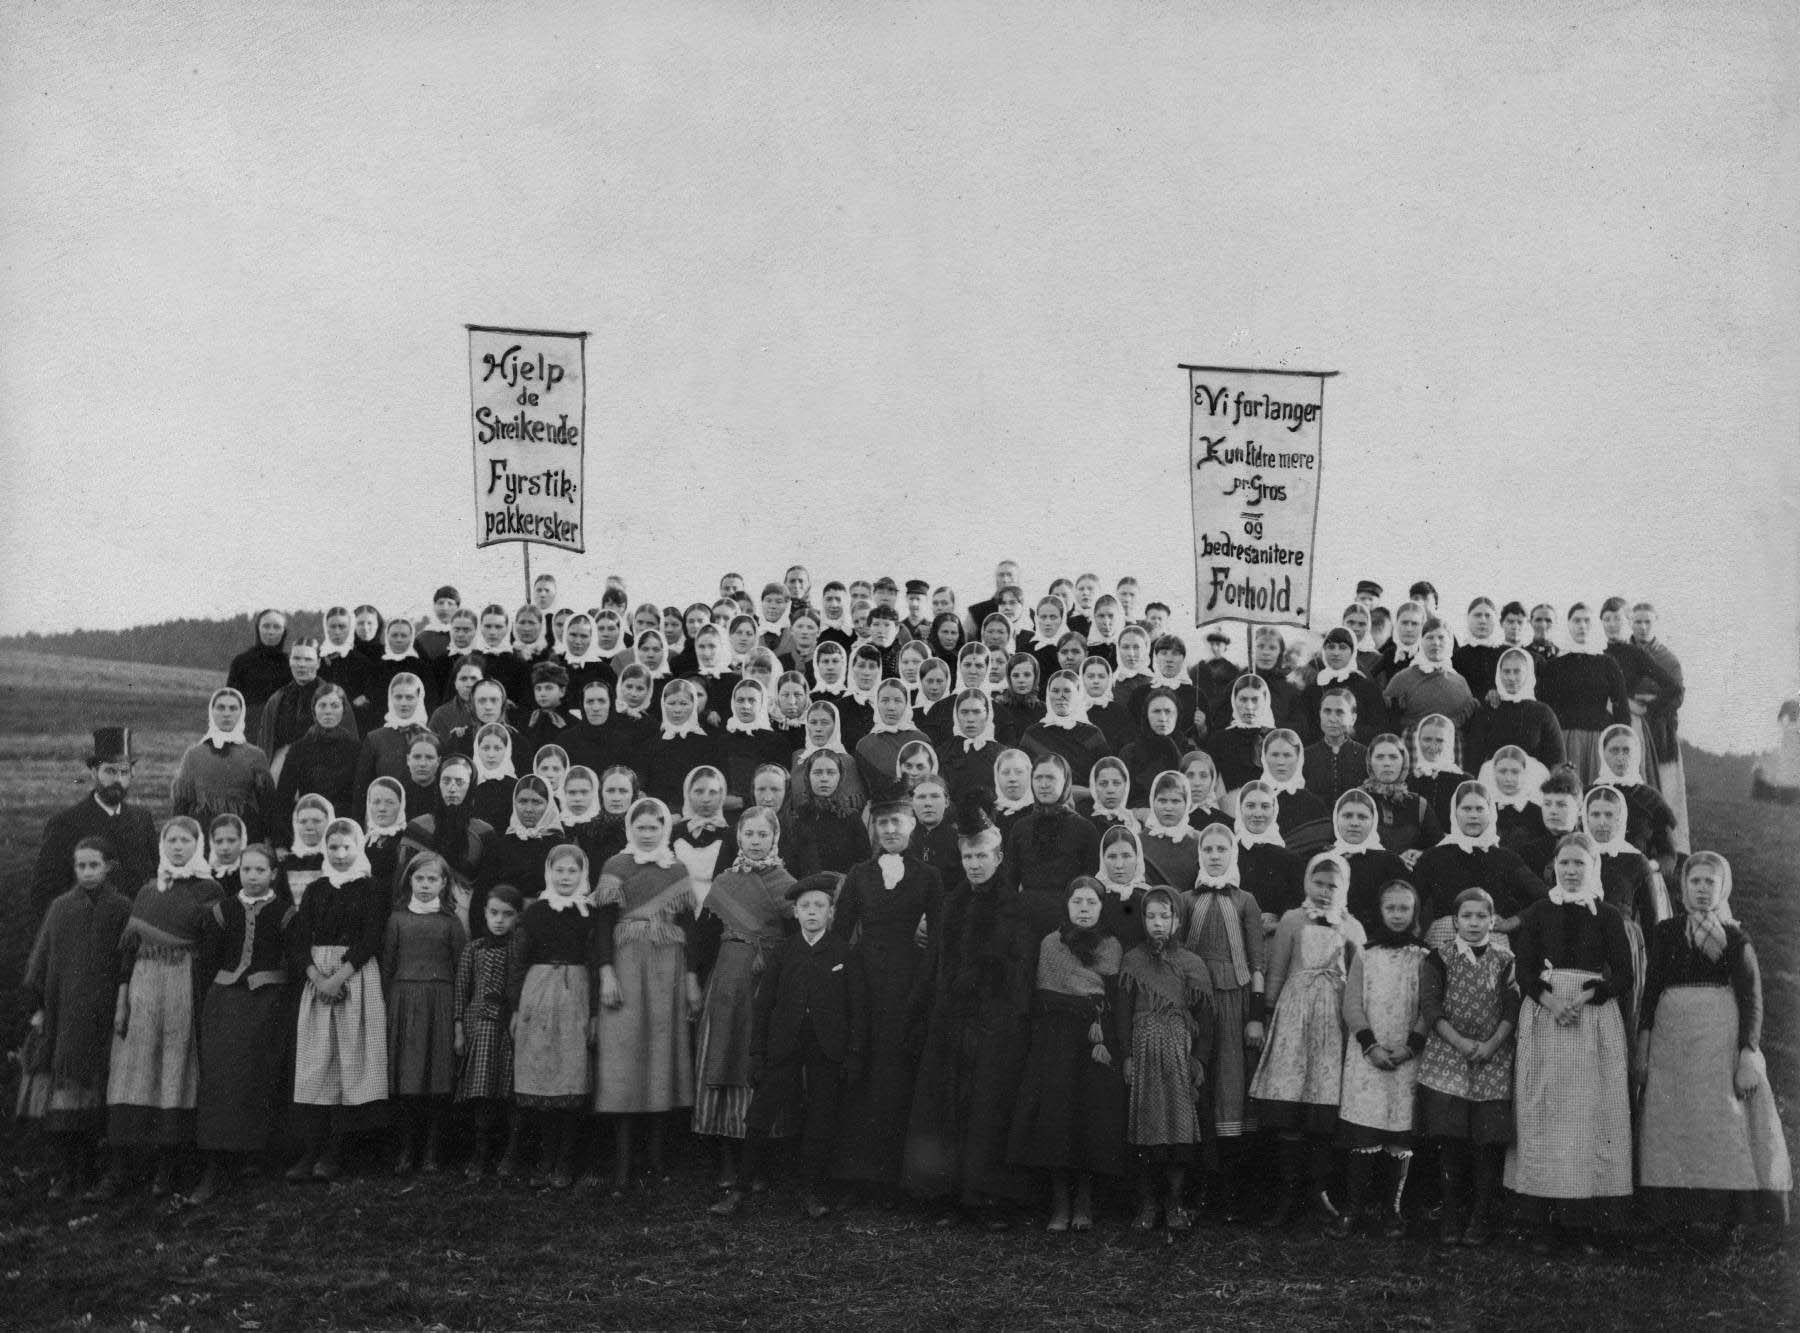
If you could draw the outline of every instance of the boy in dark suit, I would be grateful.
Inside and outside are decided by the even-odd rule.
[[[829,930],[833,899],[843,877],[824,871],[802,879],[788,891],[799,930],[771,956],[756,993],[750,1072],[756,1089],[747,1114],[741,1176],[754,1181],[761,1177],[771,1128],[788,1112],[802,1121],[801,1148],[804,1176],[802,1210],[815,1221],[831,1211],[820,1196],[835,1144],[840,1096],[845,1080],[855,1081],[861,1073],[860,1022],[863,999],[847,942]],[[743,1192],[734,1188],[709,1210],[717,1216],[733,1216],[742,1208]]]

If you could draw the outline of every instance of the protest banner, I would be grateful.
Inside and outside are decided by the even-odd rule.
[[[584,551],[585,332],[555,332],[468,325],[478,548],[508,542],[537,543],[579,553]]]
[[[1320,475],[1324,381],[1337,373],[1194,366],[1182,365],[1189,374],[1191,412],[1189,468],[1195,549],[1196,625],[1223,620],[1307,627],[1312,598],[1312,574]]]

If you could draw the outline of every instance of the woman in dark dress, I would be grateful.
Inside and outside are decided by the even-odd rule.
[[[698,715],[696,694],[691,683],[684,680],[670,680],[663,690],[660,705],[662,724],[657,739],[649,746],[642,783],[647,794],[676,809],[681,806],[683,786],[689,773],[696,767],[715,764],[718,754],[718,739],[707,732]]]
[[[1541,805],[1541,785],[1549,777],[1524,750],[1517,746],[1509,745],[1501,748],[1483,765],[1478,779],[1488,792],[1495,806],[1495,830],[1502,845],[1514,851],[1544,839],[1548,833]]]
[[[1359,788],[1375,798],[1379,825],[1379,835],[1384,846],[1399,857],[1410,870],[1424,850],[1442,838],[1442,826],[1431,804],[1408,784],[1410,761],[1404,742],[1397,734],[1385,733],[1371,741],[1367,758],[1368,777]]]
[[[1381,924],[1380,899],[1381,888],[1392,879],[1405,879],[1408,871],[1400,859],[1384,849],[1379,836],[1378,814],[1373,797],[1358,788],[1341,794],[1334,810],[1333,819],[1336,841],[1329,851],[1344,860],[1351,872],[1347,909],[1368,931],[1375,931]]]
[[[356,769],[361,747],[353,715],[344,691],[335,685],[323,685],[313,699],[313,725],[290,746],[275,791],[268,835],[276,848],[286,847],[295,804],[300,797],[312,792],[321,795],[335,808],[351,808],[355,785]]]
[[[512,884],[529,903],[544,892],[545,856],[563,839],[560,816],[545,780],[530,774],[515,782],[511,818],[504,830],[484,850],[469,908],[469,928],[472,938],[487,934],[485,912],[488,890],[500,883]]]
[[[1124,747],[1121,755],[1131,775],[1133,809],[1148,808],[1151,784],[1160,773],[1179,769],[1181,757],[1188,749],[1185,739],[1179,731],[1180,715],[1179,705],[1173,692],[1155,688],[1147,693],[1141,704],[1145,729]]]
[[[1478,708],[1466,729],[1464,766],[1475,773],[1500,749],[1511,744],[1520,748],[1550,771],[1564,762],[1566,753],[1562,728],[1552,708],[1537,699],[1536,668],[1532,654],[1520,648],[1508,648],[1499,655],[1492,692],[1478,695]]]
[[[253,621],[253,641],[251,646],[233,658],[228,668],[226,685],[242,694],[247,716],[258,719],[267,700],[289,682],[291,674],[286,655],[287,618],[284,612],[271,608],[259,611]]]
[[[728,702],[729,713],[719,736],[718,752],[719,766],[727,781],[727,810],[739,811],[753,804],[753,785],[756,772],[762,765],[772,763],[785,766],[791,759],[792,749],[786,737],[778,734],[770,721],[767,697],[763,686],[755,680],[740,680],[732,690]]]
[[[1113,667],[1107,659],[1090,653],[1083,661],[1080,673],[1083,692],[1082,702],[1085,719],[1100,730],[1106,742],[1109,753],[1121,754],[1123,747],[1138,735],[1136,725],[1124,706],[1116,700],[1113,685]]]
[[[1555,661],[1546,685],[1544,700],[1552,705],[1563,731],[1567,755],[1583,785],[1593,783],[1600,769],[1599,738],[1607,726],[1617,723],[1631,724],[1633,719],[1623,675],[1616,661],[1606,653],[1603,634],[1594,624],[1590,609],[1583,602],[1572,605],[1566,621],[1570,645]]]
[[[1648,767],[1637,728],[1617,723],[1602,734],[1599,781],[1622,792],[1627,804],[1626,840],[1653,863],[1665,883],[1673,874],[1675,859],[1675,818],[1665,799],[1648,783]]]
[[[995,728],[997,736],[1003,745],[1018,746],[1027,730],[1044,717],[1045,706],[1040,696],[1040,667],[1037,659],[1031,653],[1015,652],[1007,660],[1005,690],[995,698]]]
[[[1111,753],[1105,734],[1082,716],[1082,686],[1074,672],[1059,670],[1050,676],[1046,691],[1046,714],[1027,729],[1020,744],[1035,760],[1045,754],[1057,753],[1068,763],[1070,770],[1084,780],[1096,762]],[[1075,799],[1080,802],[1088,798],[1086,787],[1078,785],[1074,790]]]
[[[831,929],[853,944],[851,966],[858,970],[865,988],[864,1037],[858,1045],[866,1057],[862,1079],[850,1081],[842,1104],[836,1171],[840,1179],[871,1188],[892,1203],[903,1167],[917,1061],[908,1026],[911,998],[926,961],[916,938],[922,918],[930,939],[939,933],[943,886],[938,873],[905,853],[912,831],[912,816],[900,802],[881,807],[874,820],[879,844],[876,857],[859,861],[845,875],[838,892]]]
[[[1321,850],[1332,841],[1332,810],[1322,799],[1305,788],[1302,767],[1302,748],[1299,736],[1293,730],[1278,728],[1264,736],[1262,747],[1263,764],[1260,778],[1276,792],[1278,800],[1278,819],[1289,847],[1304,856]]]
[[[972,788],[979,788],[992,794],[994,790],[994,766],[1003,748],[996,739],[990,698],[984,689],[970,689],[957,693],[953,703],[954,733],[945,745],[938,748],[941,771],[946,780],[953,801]]]
[[[1233,683],[1230,694],[1228,722],[1209,736],[1204,747],[1213,757],[1227,793],[1237,792],[1247,781],[1260,778],[1262,740],[1276,725],[1271,703],[1272,697],[1267,683],[1259,676],[1248,672]]]
[[[820,871],[843,873],[867,857],[869,845],[860,810],[844,794],[842,782],[848,763],[839,751],[820,747],[799,764],[792,789],[791,866],[799,879]]]
[[[1413,750],[1408,784],[1414,792],[1427,800],[1441,830],[1451,825],[1450,809],[1457,786],[1472,776],[1459,761],[1456,729],[1452,721],[1444,714],[1431,714],[1421,720],[1413,735]]]
[[[389,697],[391,707],[391,686],[396,677],[408,673],[418,679],[423,692],[421,724],[438,702],[430,678],[436,675],[415,646],[413,622],[403,617],[397,617],[388,622],[384,631],[384,648],[375,663],[375,683],[381,696]]]
[[[952,665],[937,657],[931,657],[921,664],[918,689],[914,705],[914,724],[935,749],[940,749],[949,741],[955,730],[955,702],[952,690],[954,671]]]
[[[1122,826],[1141,833],[1141,822],[1130,806],[1130,773],[1123,760],[1114,755],[1096,762],[1090,771],[1088,781],[1091,804],[1088,818],[1102,837],[1111,827]]]
[[[1435,846],[1424,853],[1414,867],[1412,880],[1419,894],[1422,919],[1430,925],[1423,940],[1427,948],[1438,950],[1451,943],[1455,936],[1453,915],[1456,896],[1469,887],[1483,888],[1494,901],[1494,930],[1509,935],[1517,926],[1520,913],[1543,896],[1547,888],[1518,855],[1500,844],[1492,798],[1479,781],[1466,781],[1458,786],[1453,803],[1453,829]]]
[[[1282,915],[1302,904],[1305,860],[1286,849],[1276,818],[1278,801],[1273,790],[1259,779],[1246,784],[1238,793],[1238,806],[1234,826],[1241,888],[1255,899],[1261,914],[1265,937],[1272,935]]]
[[[1072,799],[1072,775],[1067,761],[1061,755],[1050,753],[1037,759],[1030,770],[1032,804],[1005,836],[1006,878],[1020,890],[1021,905],[1030,938],[1039,939],[1057,928],[1064,915],[1068,884],[1078,875],[1092,873],[1098,864],[1099,836],[1093,824],[1075,812]]]

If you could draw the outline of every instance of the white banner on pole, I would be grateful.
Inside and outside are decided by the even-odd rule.
[[[585,332],[550,332],[469,325],[471,401],[478,548],[506,542],[537,543],[579,553],[584,551]]]
[[[1307,627],[1311,603],[1322,438],[1324,381],[1337,373],[1184,366],[1190,377],[1191,424],[1189,465],[1195,549],[1196,625],[1224,620]]]

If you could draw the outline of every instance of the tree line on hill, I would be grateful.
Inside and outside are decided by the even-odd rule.
[[[53,634],[29,633],[0,639],[0,647],[37,653],[156,665],[198,668],[222,672],[233,657],[251,645],[255,630],[250,614],[228,618],[184,618],[114,630],[75,630]],[[297,611],[290,614],[289,638],[322,635],[322,611]]]

